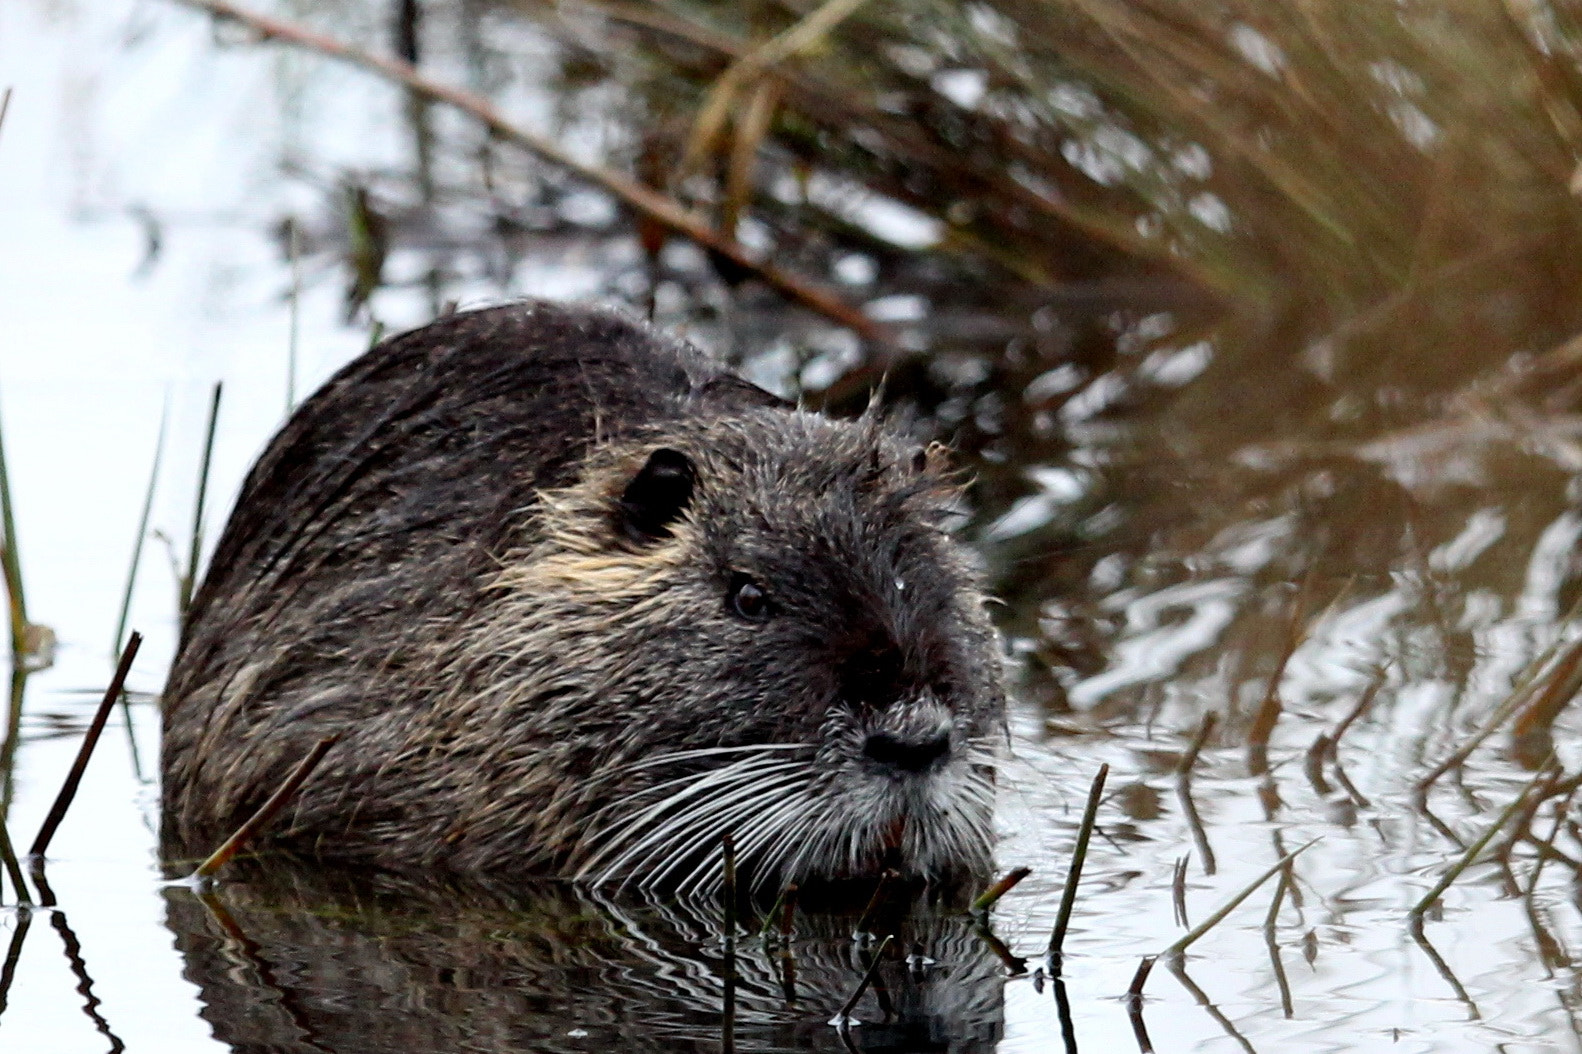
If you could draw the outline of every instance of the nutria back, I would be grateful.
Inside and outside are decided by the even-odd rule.
[[[690,347],[609,312],[529,303],[460,314],[387,341],[346,367],[299,409],[251,471],[192,606],[164,697],[164,823],[173,843],[199,849],[246,819],[322,736],[341,739],[274,829],[274,839],[329,857],[397,866],[559,873],[672,886],[707,882],[721,835],[730,832],[754,881],[856,877],[889,865],[928,879],[980,874],[988,868],[992,752],[1004,718],[998,655],[969,563],[947,533],[957,493],[940,454],[888,434],[876,415],[841,423],[786,406]]]

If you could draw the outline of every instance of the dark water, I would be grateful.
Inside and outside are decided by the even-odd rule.
[[[879,952],[852,914],[802,913],[790,942],[762,940],[755,914],[727,950],[718,905],[603,898],[559,884],[467,889],[276,861],[235,867],[207,892],[168,882],[157,858],[157,693],[174,639],[173,564],[184,560],[210,383],[226,382],[207,533],[288,404],[365,346],[374,327],[416,326],[447,305],[524,295],[643,302],[651,275],[617,210],[597,194],[503,152],[484,163],[475,129],[367,78],[253,43],[166,3],[17,1],[0,6],[0,81],[17,89],[0,141],[0,406],[32,616],[60,637],[54,665],[30,676],[17,697],[6,824],[17,842],[31,840],[108,676],[117,612],[163,411],[169,430],[131,618],[150,638],[134,673],[129,725],[114,717],[45,867],[54,907],[28,909],[5,882],[0,1044],[39,1051],[1129,1050],[1141,1042],[1122,998],[1136,969],[1290,851],[1318,840],[1191,949],[1178,973],[1159,964],[1140,1017],[1157,1050],[1549,1050],[1578,1048],[1581,839],[1559,780],[1491,840],[1414,934],[1407,912],[1493,824],[1549,758],[1576,772],[1576,717],[1566,710],[1515,738],[1498,708],[1536,670],[1558,704],[1572,693],[1581,456],[1571,348],[1553,339],[1572,305],[1540,318],[1510,298],[1448,284],[1415,326],[1444,336],[1434,356],[1354,325],[1338,354],[1303,308],[1219,315],[1156,276],[1085,258],[1083,280],[1041,296],[893,249],[938,239],[928,217],[890,201],[855,196],[850,212],[893,248],[851,247],[834,276],[913,352],[890,363],[894,398],[959,449],[977,476],[970,538],[986,555],[1020,677],[999,807],[997,866],[1033,868],[985,926],[926,903],[875,927],[895,931],[847,1030],[831,1024]],[[569,82],[566,37],[504,6],[461,4],[430,11],[425,63],[594,156],[623,149],[608,68]],[[840,404],[860,397],[867,362],[851,336],[747,283],[733,290],[700,252],[672,243],[654,314],[738,362],[760,383]],[[1057,986],[1040,970],[1089,780],[1102,762],[1112,769]],[[384,47],[387,5],[281,5],[313,25]],[[1495,733],[1421,795],[1418,782],[1487,724]],[[381,232],[376,284],[358,254],[357,225]],[[1207,713],[1217,724],[1186,776],[1181,762]]]

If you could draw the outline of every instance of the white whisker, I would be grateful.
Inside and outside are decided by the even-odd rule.
[[[767,743],[735,746],[724,746],[692,749],[647,757],[616,767],[611,773],[622,773],[699,758],[730,754],[809,750],[815,749],[809,744],[799,743]]]
[[[730,811],[740,802],[750,806],[755,797],[796,781],[796,774],[781,774],[777,780],[766,781],[754,774],[755,778],[738,787],[733,780],[731,789],[724,795],[693,803],[679,812],[666,816],[645,834],[641,828],[634,832],[638,840],[625,847],[604,869],[597,882],[607,881],[613,872],[634,860],[650,858],[657,849],[677,842],[706,840],[713,831],[721,811]],[[599,866],[608,854],[620,847],[623,837],[617,837],[583,866],[583,873]],[[685,792],[671,797],[665,804],[696,796],[700,788],[692,788]],[[621,830],[629,830],[633,825],[627,824]],[[700,789],[710,789],[711,784]],[[652,813],[653,806],[645,814]]]
[[[740,867],[748,867],[754,864],[753,858],[766,839],[773,836],[785,816],[792,816],[806,807],[805,795],[794,793],[777,804],[770,806],[751,819],[745,826],[736,831],[738,863]],[[723,876],[717,873],[714,877],[700,881],[704,865],[699,865],[682,882],[679,888],[688,889],[710,890],[718,887]]]
[[[672,787],[687,785],[689,789],[660,802],[650,804],[639,817],[658,808],[664,808],[718,783],[742,781],[802,767],[798,762],[783,762],[761,766],[750,763],[757,759],[749,759],[749,762],[738,762],[724,768],[698,773],[692,773],[641,788],[614,801],[598,810],[589,817],[590,824],[607,813],[647,796]]]

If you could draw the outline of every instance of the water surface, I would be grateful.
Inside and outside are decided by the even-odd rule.
[[[367,344],[372,326],[416,326],[444,307],[518,295],[639,300],[638,254],[601,197],[555,183],[536,237],[505,238],[475,198],[411,199],[413,143],[402,96],[367,78],[247,43],[170,4],[16,2],[0,7],[0,79],[17,90],[0,142],[0,405],[32,616],[59,635],[57,661],[25,683],[8,828],[24,844],[40,822],[109,674],[117,610],[163,415],[169,427],[131,620],[149,639],[134,670],[130,728],[114,718],[46,866],[55,909],[3,909],[13,956],[0,1031],[9,1050],[654,1050],[1003,1050],[1131,1050],[1139,1044],[1122,997],[1139,962],[1183,933],[1172,887],[1181,860],[1187,921],[1194,924],[1287,852],[1307,843],[1271,916],[1272,881],[1148,987],[1142,1018],[1158,1050],[1552,1050],[1582,1046],[1577,1034],[1577,837],[1562,823],[1558,858],[1539,871],[1532,845],[1467,870],[1415,939],[1406,913],[1533,777],[1500,733],[1417,804],[1413,785],[1487,719],[1525,668],[1572,634],[1567,618],[1578,597],[1575,418],[1445,401],[1405,410],[1367,443],[1338,437],[1327,403],[1290,380],[1289,357],[1230,358],[1248,332],[1231,328],[1154,343],[1141,364],[1126,341],[1181,325],[1170,313],[1139,309],[1110,319],[1109,368],[1073,345],[1019,364],[1022,404],[935,403],[981,474],[972,529],[1007,600],[1003,625],[1024,673],[1002,783],[998,866],[1033,868],[984,929],[941,910],[914,911],[846,1037],[829,1022],[868,967],[874,944],[852,939],[853,917],[807,916],[788,948],[743,935],[727,959],[715,905],[607,899],[554,884],[505,890],[350,877],[286,862],[229,871],[205,899],[165,880],[157,858],[157,693],[174,642],[174,573],[187,544],[209,386],[225,382],[206,526],[211,539],[248,463],[297,399]],[[731,309],[705,313],[680,292],[660,319],[739,359],[765,384],[816,383],[850,348],[828,328],[747,293]],[[403,202],[382,285],[351,310],[339,207],[354,184]],[[1068,1021],[1041,964],[1088,782],[1102,762],[1112,770],[1064,962]],[[535,82],[554,50],[520,23],[482,22],[518,63],[500,95],[525,122],[549,122],[556,100]],[[933,337],[938,388],[971,374],[985,337]],[[355,5],[304,5],[299,14],[335,31],[376,37],[377,11]],[[1453,393],[1495,368],[1472,353],[1442,359],[1436,389]],[[464,77],[466,36],[441,17],[433,39],[440,68]],[[1309,749],[1338,728],[1372,684],[1376,691],[1329,761]],[[1207,712],[1219,726],[1184,782],[1176,766]],[[303,224],[296,276],[278,234],[284,216]],[[1574,716],[1557,723],[1554,754],[1574,769]],[[433,162],[441,184],[470,170],[443,149]],[[677,248],[680,275],[706,275],[701,259]],[[1379,355],[1391,384],[1420,369]],[[1547,834],[1552,802],[1532,825]]]

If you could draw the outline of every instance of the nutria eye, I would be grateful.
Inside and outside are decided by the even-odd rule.
[[[757,622],[766,620],[771,615],[771,605],[766,591],[747,575],[739,573],[733,576],[727,599],[731,612],[744,619]]]

